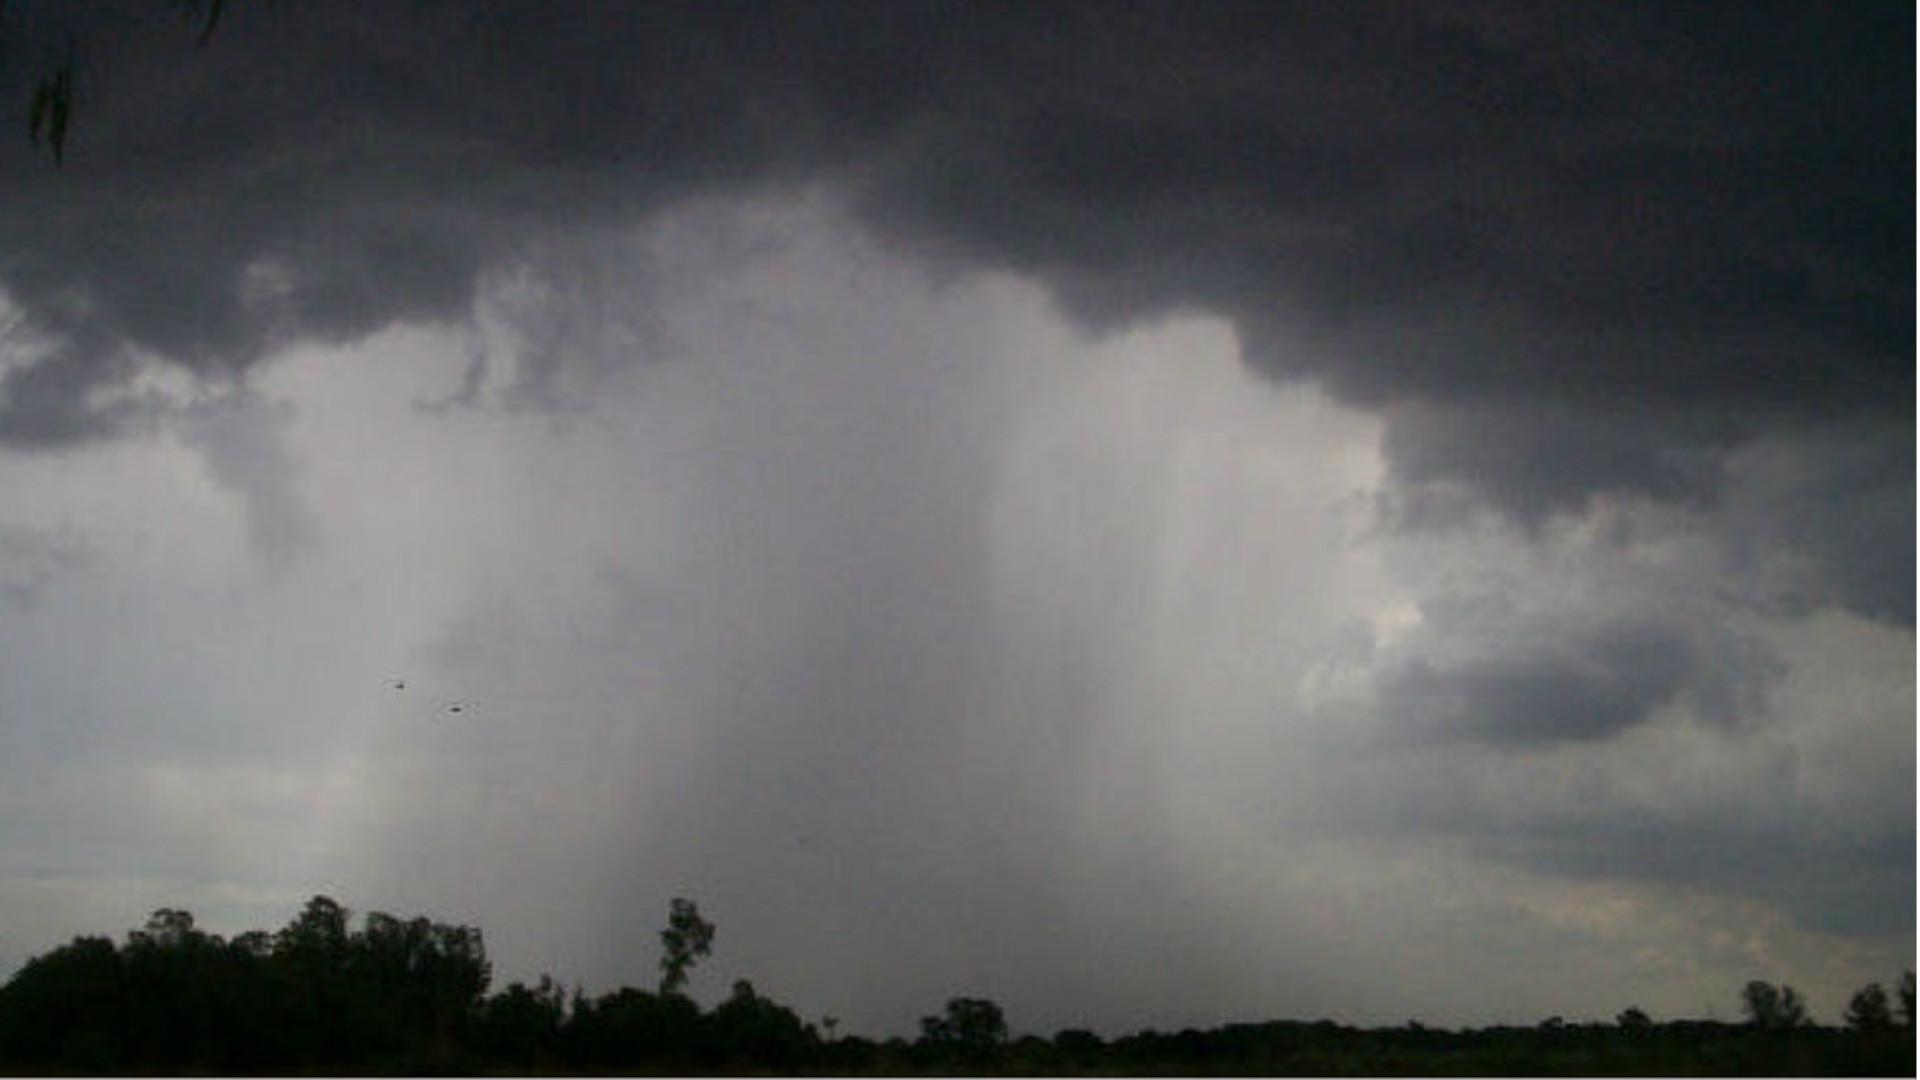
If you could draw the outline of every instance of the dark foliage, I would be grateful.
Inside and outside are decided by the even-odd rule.
[[[56,67],[35,75],[28,113],[29,137],[32,146],[46,149],[56,166],[63,162],[75,97],[78,41],[69,40],[65,57]],[[169,5],[185,18],[200,45],[206,44],[218,26],[225,9],[225,0],[170,0]],[[0,68],[8,61],[6,47],[10,30],[9,23],[19,5],[9,5],[0,0]]]
[[[29,1069],[242,1072],[335,1067],[376,1069],[451,1066],[470,1035],[490,975],[479,930],[372,913],[359,931],[350,930],[348,911],[326,897],[315,897],[289,926],[274,935],[244,934],[229,942],[197,930],[187,912],[162,908],[120,948],[105,938],[82,938],[31,961],[0,991],[0,1062]]]
[[[1580,1024],[1553,1017],[1533,1027],[1354,1029],[1327,1021],[1231,1024],[1207,1030],[1145,1031],[1112,1040],[1083,1029],[1013,1037],[999,1005],[982,998],[957,997],[921,1021],[921,1038],[828,1037],[741,979],[721,1005],[706,1011],[679,991],[653,993],[626,987],[593,998],[544,978],[487,993],[490,969],[479,930],[369,913],[356,930],[348,910],[319,896],[277,933],[245,932],[228,941],[199,930],[188,912],[161,908],[121,946],[104,937],[81,937],[25,964],[0,991],[0,1073],[793,1073],[795,1074],[1675,1075],[1914,1075],[1914,1041],[1910,1022],[1898,1023],[1889,994],[1879,984],[1864,986],[1850,1002],[1846,1030],[1813,1026],[1792,988],[1750,983],[1742,992],[1752,1023],[1658,1022],[1636,1007],[1620,1012],[1616,1024]],[[714,930],[688,901],[675,901],[663,934],[663,970],[684,976],[684,963],[708,954]],[[1899,983],[1900,1019],[1910,1018],[1911,977]]]
[[[1810,1024],[1803,999],[1793,987],[1785,985],[1777,986],[1757,980],[1747,983],[1742,992],[1742,1003],[1750,1022],[1756,1027],[1771,1030],[1792,1029]]]
[[[1877,982],[1863,987],[1852,997],[1844,1018],[1848,1027],[1860,1032],[1876,1032],[1890,1029],[1893,1025],[1892,1011],[1888,997],[1883,987]]]
[[[1001,1008],[991,1001],[972,998],[954,998],[947,1003],[943,1015],[923,1018],[920,1022],[922,1031],[922,1045],[939,1057],[955,1057],[970,1061],[980,1061],[991,1057],[1007,1041],[1007,1026]]]
[[[696,904],[683,898],[675,898],[670,904],[668,927],[660,933],[663,950],[660,966],[662,973],[659,993],[666,995],[677,993],[686,981],[688,969],[700,958],[710,955],[715,926],[700,917]]]

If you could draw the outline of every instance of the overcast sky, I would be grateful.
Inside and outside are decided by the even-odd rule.
[[[207,45],[164,3],[13,5],[0,96],[19,107],[75,41],[79,90],[63,166],[19,136],[0,146],[0,970],[82,933],[120,933],[159,906],[186,907],[217,932],[282,925],[307,897],[481,925],[500,981],[548,972],[593,991],[652,983],[668,898],[692,896],[720,932],[691,989],[711,1002],[734,978],[862,1034],[905,1033],[952,995],[993,997],[1017,1030],[1166,1028],[1278,1017],[1461,1024],[1650,1013],[1731,1018],[1746,979],[1793,982],[1832,1023],[1852,990],[1915,962],[1914,29],[1901,4],[861,5],[232,3]]]

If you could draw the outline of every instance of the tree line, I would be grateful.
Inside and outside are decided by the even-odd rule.
[[[1796,989],[1755,980],[1740,993],[1747,1022],[1655,1021],[1639,1008],[1624,1009],[1612,1024],[1570,1024],[1555,1016],[1538,1025],[1447,1032],[1411,1022],[1399,1028],[1356,1029],[1329,1022],[1276,1021],[1165,1033],[1149,1030],[1109,1040],[1082,1028],[1013,1038],[1002,1008],[987,998],[957,997],[920,1022],[918,1039],[839,1036],[835,1017],[809,1022],[740,979],[722,1003],[705,1010],[684,992],[690,969],[711,954],[716,931],[689,899],[672,900],[660,939],[659,981],[651,991],[626,986],[594,997],[543,978],[490,991],[491,971],[480,929],[373,912],[355,925],[346,908],[320,895],[278,932],[249,931],[228,939],[200,930],[189,912],[165,907],[119,942],[87,935],[30,960],[0,989],[0,1072],[165,1073],[637,1072],[898,1074],[907,1073],[1000,1073],[1487,1074],[1519,1071],[1566,1075],[1641,1073],[1913,1074],[1914,979],[1906,971],[1892,996],[1877,982],[1853,995],[1841,1029],[1816,1026]]]

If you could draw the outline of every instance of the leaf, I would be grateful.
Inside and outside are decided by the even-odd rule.
[[[73,68],[70,60],[52,75],[43,79],[36,85],[30,110],[29,127],[30,142],[37,147],[45,141],[57,165],[62,161],[71,107]]]
[[[207,7],[207,13],[199,37],[199,44],[204,45],[211,37],[220,19],[224,6],[224,0],[210,0]]]

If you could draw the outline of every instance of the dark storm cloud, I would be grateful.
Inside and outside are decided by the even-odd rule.
[[[1423,728],[1440,728],[1495,742],[1544,742],[1603,738],[1643,721],[1651,709],[1669,699],[1677,688],[1683,664],[1670,654],[1648,654],[1645,668],[1621,663],[1622,658],[1562,657],[1496,658],[1451,671],[1441,671],[1420,660],[1390,678],[1385,689],[1390,709]]]
[[[1806,926],[1837,934],[1889,934],[1911,929],[1915,892],[1914,837],[1910,822],[1903,828],[1896,821],[1870,835],[1847,834],[1815,825],[1770,822],[1715,828],[1674,821],[1654,821],[1592,822],[1476,835],[1476,849],[1497,858],[1572,878],[1653,880],[1763,899],[1792,914]]]
[[[1389,408],[1389,463],[1411,499],[1440,485],[1533,521],[1610,490],[1699,503],[1717,493],[1725,454],[1785,419],[1874,417],[1894,453],[1912,446],[1912,53],[1906,14],[1893,5],[1232,5],[946,7],[848,4],[781,11],[714,4],[340,5],[235,7],[207,48],[191,49],[187,29],[142,7],[23,14],[28,38],[86,42],[80,110],[65,169],[34,164],[23,139],[0,145],[15,191],[0,222],[0,281],[50,347],[4,374],[0,440],[22,447],[70,441],[124,424],[131,405],[99,399],[149,353],[200,372],[241,370],[291,339],[351,340],[399,319],[464,320],[486,281],[528,265],[589,258],[576,243],[688,197],[826,179],[893,242],[955,265],[1014,269],[1047,283],[1066,310],[1097,327],[1190,308],[1232,317],[1256,368],[1319,380],[1349,401]],[[1884,615],[1880,585],[1853,564],[1828,586],[1847,603]],[[527,403],[554,400],[556,358],[534,347],[517,394]],[[1817,527],[1779,538],[1817,560],[1849,540]],[[1864,508],[1845,519],[1905,544],[1912,527]]]
[[[1472,740],[1520,748],[1606,739],[1649,720],[1657,709],[1685,698],[1703,718],[1723,725],[1751,721],[1764,714],[1766,684],[1780,673],[1778,663],[1763,648],[1748,640],[1671,623],[1632,621],[1576,628],[1523,623],[1517,634],[1502,620],[1499,650],[1458,660],[1435,660],[1415,655],[1382,671],[1380,690],[1385,711],[1427,737]],[[1433,633],[1445,635],[1453,629],[1443,615]]]
[[[1757,17],[1707,8],[1683,15],[1644,9],[1569,14],[1518,7],[1447,13],[1378,7],[1335,18],[1320,8],[1262,6],[1176,18],[1163,9],[1027,32],[1000,66],[968,56],[919,136],[876,180],[872,196],[884,219],[947,236],[977,255],[1040,273],[1088,317],[1126,319],[1144,308],[1201,306],[1229,311],[1260,336],[1317,333],[1337,348],[1260,350],[1263,367],[1311,370],[1359,399],[1536,392],[1628,401],[1855,400],[1890,382],[1911,384],[1902,348],[1910,337],[1907,182],[1908,68],[1897,15]],[[1839,367],[1808,363],[1807,350],[1851,361]]]
[[[1915,473],[1911,442],[1903,450],[1894,439],[1838,463],[1818,493],[1802,493],[1802,512],[1782,516],[1786,538],[1807,552],[1818,568],[1817,594],[1833,595],[1840,604],[1866,616],[1890,619],[1911,627],[1915,617]]]
[[[1680,810],[1618,781],[1584,776],[1564,798],[1535,801],[1509,786],[1503,799],[1473,793],[1470,778],[1441,769],[1424,782],[1393,791],[1372,812],[1392,827],[1432,841],[1448,837],[1494,860],[1573,879],[1656,882],[1704,892],[1760,899],[1790,914],[1803,925],[1838,934],[1895,933],[1910,928],[1915,889],[1913,819],[1896,805],[1884,805],[1864,818],[1844,820],[1808,798],[1794,756],[1777,757],[1763,776],[1714,812]]]
[[[1511,401],[1448,407],[1409,406],[1391,410],[1384,451],[1396,465],[1400,483],[1385,507],[1389,522],[1404,528],[1446,524],[1449,491],[1498,491],[1505,507],[1526,523],[1536,525],[1555,512],[1580,510],[1587,496],[1596,491],[1634,492],[1691,506],[1710,502],[1720,490],[1724,468],[1719,456],[1705,451],[1700,444],[1712,436],[1683,416],[1638,413],[1630,409],[1588,403],[1578,406],[1563,400],[1516,408]]]
[[[1750,494],[1729,508],[1727,528],[1735,534],[1735,552],[1749,562],[1770,546],[1794,552],[1805,562],[1800,573],[1779,584],[1773,597],[1783,611],[1798,612],[1831,601],[1857,613],[1911,627],[1915,616],[1915,456],[1911,425],[1857,423],[1788,435],[1781,442],[1758,445],[1736,461],[1736,468],[1755,479],[1740,486]]]
[[[690,8],[679,13],[651,7],[608,14],[593,8],[348,5],[235,12],[206,50],[186,48],[178,25],[138,4],[68,16],[80,25],[60,27],[54,13],[29,11],[26,29],[85,40],[92,93],[83,94],[67,167],[57,171],[30,163],[24,140],[1,149],[21,197],[0,230],[8,255],[4,284],[50,349],[7,373],[0,437],[27,446],[84,437],[118,420],[86,399],[127,372],[137,351],[210,373],[243,369],[276,346],[298,338],[348,342],[398,320],[465,319],[488,271],[512,271],[571,239],[629,221],[675,197],[766,178],[809,145],[780,85],[799,83],[770,32]]]

